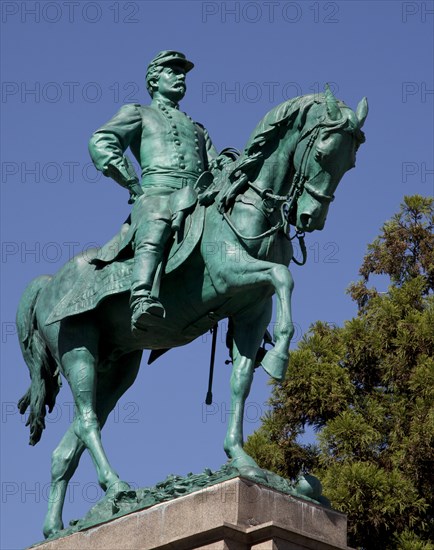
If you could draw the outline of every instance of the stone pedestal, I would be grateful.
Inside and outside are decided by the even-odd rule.
[[[86,530],[58,539],[46,542],[36,546],[37,550],[152,550],[200,550],[317,550],[348,549],[346,544],[347,534],[347,523],[345,515],[297,498],[292,497],[242,478],[235,478],[191,494],[138,511]]]

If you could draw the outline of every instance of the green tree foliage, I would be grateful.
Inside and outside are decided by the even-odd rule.
[[[434,550],[434,280],[434,200],[415,195],[404,199],[400,212],[383,225],[380,236],[370,245],[360,270],[361,280],[350,286],[349,293],[358,304],[358,315],[339,328],[317,321],[291,355],[286,381],[275,384],[270,402],[271,407],[260,428],[247,440],[246,447],[261,466],[293,479],[304,468],[321,479],[324,494],[330,499],[333,507],[347,514],[349,521],[349,545],[365,549]],[[391,284],[387,293],[380,293],[373,287],[368,288],[369,278],[375,274],[387,275]],[[299,438],[309,424],[317,431],[318,445],[300,445]]]

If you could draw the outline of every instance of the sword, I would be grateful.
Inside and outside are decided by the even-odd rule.
[[[216,346],[218,327],[218,323],[211,329],[212,335],[212,343],[210,361],[210,369],[209,376],[208,389],[205,401],[206,405],[211,405],[213,400],[212,391],[212,387],[214,367],[215,357]]]

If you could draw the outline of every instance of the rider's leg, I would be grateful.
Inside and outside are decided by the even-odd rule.
[[[169,208],[169,195],[147,197],[140,201],[133,211],[132,219],[136,227],[133,245],[134,249],[134,266],[132,276],[131,294],[132,324],[133,328],[140,328],[141,323],[145,325],[150,315],[164,318],[165,310],[158,300],[158,296],[154,296],[151,292],[158,267],[163,258],[165,246],[171,234],[171,212]]]

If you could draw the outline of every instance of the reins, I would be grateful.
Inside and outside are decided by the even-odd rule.
[[[335,198],[319,193],[310,185],[306,176],[306,171],[309,157],[320,130],[320,124],[304,132],[300,138],[297,144],[309,134],[311,135],[303,153],[300,165],[300,171],[295,173],[291,187],[287,195],[278,195],[273,193],[271,189],[261,189],[247,179],[246,183],[251,189],[257,193],[264,203],[269,200],[282,203],[280,207],[281,219],[278,223],[263,233],[253,236],[244,235],[237,229],[227,213],[223,211],[221,212],[223,217],[238,238],[245,241],[255,241],[272,235],[282,229],[285,236],[288,240],[298,239],[302,255],[302,260],[298,261],[293,255],[292,259],[297,265],[301,266],[305,264],[307,259],[307,251],[304,239],[305,235],[304,232],[297,230],[293,237],[289,237],[289,221],[297,201],[301,194],[305,190],[315,198],[323,202],[330,202]],[[240,177],[247,178],[244,173]]]

